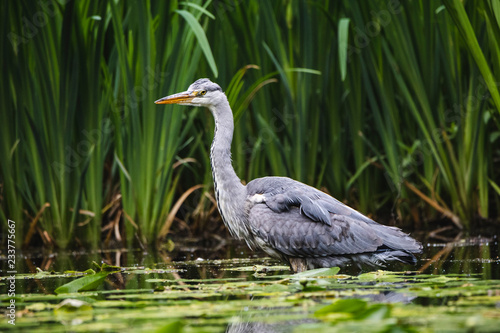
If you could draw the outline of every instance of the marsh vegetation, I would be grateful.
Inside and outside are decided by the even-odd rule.
[[[333,327],[339,330],[408,331],[495,331],[498,327],[500,298],[497,237],[500,210],[500,12],[498,1],[350,1],[110,1],[19,1],[0,1],[0,35],[8,40],[0,50],[2,77],[0,87],[0,208],[2,268],[4,272],[10,220],[15,221],[17,330],[34,332],[81,331],[146,331],[171,332],[270,331],[329,332]],[[217,213],[208,158],[213,131],[213,117],[205,110],[162,109],[152,103],[160,97],[184,89],[199,77],[209,77],[224,89],[234,112],[236,127],[231,156],[237,173],[244,181],[268,175],[291,177],[321,189],[380,222],[420,233],[426,250],[416,267],[395,266],[376,272],[331,268],[293,276],[283,264],[226,244],[229,237]],[[12,298],[2,293],[0,306],[4,310]],[[11,282],[1,275],[0,287],[8,287]],[[0,329],[14,328],[2,320]]]
[[[55,254],[26,253],[19,265],[26,271],[34,269],[36,273],[16,275],[18,314],[15,329],[33,332],[84,332],[88,331],[129,332],[322,332],[353,330],[377,332],[495,331],[500,321],[498,306],[500,299],[500,248],[496,237],[463,239],[448,243],[428,243],[417,267],[396,265],[387,268],[395,271],[365,271],[361,274],[357,267],[322,269],[291,275],[288,267],[279,262],[250,253],[242,244],[234,243],[224,247],[214,253],[214,247],[200,247],[199,242],[179,242],[180,246],[172,251],[151,252],[119,250],[92,253],[62,252]],[[0,295],[2,309],[9,301],[6,295]],[[13,328],[3,321],[0,329]],[[0,284],[4,284],[7,279],[1,278]]]
[[[446,0],[442,1],[372,1],[363,4],[351,1],[299,1],[244,3],[237,1],[192,2],[162,1],[64,2],[48,1],[32,6],[29,1],[4,2],[0,6],[6,17],[0,29],[10,42],[1,51],[3,78],[0,90],[1,114],[0,176],[2,229],[8,218],[17,221],[17,239],[25,246],[43,244],[47,247],[83,246],[93,248],[113,242],[126,246],[162,242],[170,232],[177,235],[220,233],[221,223],[216,213],[208,158],[213,129],[212,117],[204,110],[161,109],[152,102],[163,95],[184,89],[198,77],[210,77],[222,86],[230,101],[236,121],[232,158],[238,175],[246,181],[266,175],[287,176],[322,189],[364,213],[389,224],[394,224],[410,229],[438,229],[435,221],[445,218],[448,226],[470,230],[481,225],[498,225],[500,181],[500,94],[495,78],[499,77],[499,9],[495,1],[466,2]]]

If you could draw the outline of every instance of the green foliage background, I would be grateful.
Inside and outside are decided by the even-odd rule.
[[[444,215],[458,227],[471,229],[481,222],[498,223],[500,185],[500,29],[500,5],[496,0],[468,1],[453,0],[433,1],[232,1],[39,1],[1,1],[0,35],[5,39],[0,52],[2,75],[0,90],[0,170],[2,231],[7,229],[7,219],[15,219],[18,244],[34,242],[35,234],[48,246],[66,247],[83,244],[95,247],[114,238],[119,241],[152,243],[182,229],[198,234],[218,228],[220,221],[215,223],[208,153],[214,125],[209,111],[174,106],[162,107],[152,104],[155,99],[187,88],[196,78],[209,77],[225,89],[237,121],[233,147],[234,166],[243,180],[268,175],[285,175],[321,188],[363,212],[420,227]]]

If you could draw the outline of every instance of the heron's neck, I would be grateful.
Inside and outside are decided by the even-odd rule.
[[[215,118],[215,129],[213,142],[211,148],[211,152],[210,156],[215,194],[218,205],[219,211],[224,222],[232,234],[242,238],[246,232],[244,224],[243,226],[245,210],[246,189],[233,169],[231,159],[231,145],[234,129],[233,114],[226,98],[225,100],[210,109]]]

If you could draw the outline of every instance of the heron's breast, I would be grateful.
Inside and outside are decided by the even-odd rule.
[[[247,223],[248,216],[245,210],[245,206],[238,204],[238,200],[234,197],[225,192],[220,192],[217,201],[219,212],[225,225],[227,226],[231,234],[236,237],[240,239],[247,239],[250,237],[248,228]]]

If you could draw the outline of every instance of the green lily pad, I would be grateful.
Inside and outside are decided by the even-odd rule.
[[[104,280],[112,271],[101,271],[101,272],[79,278],[61,286],[55,289],[55,293],[59,294],[66,293],[72,293],[81,291],[85,291],[94,290],[100,285],[101,285]]]
[[[293,275],[292,278],[296,279],[314,277],[323,277],[334,276],[340,271],[340,267],[332,267],[330,268],[322,268],[304,271]]]

